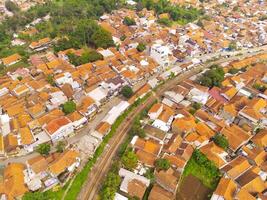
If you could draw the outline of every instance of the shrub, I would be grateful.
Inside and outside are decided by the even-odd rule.
[[[214,143],[225,150],[227,150],[229,146],[229,143],[227,139],[224,135],[218,134],[216,134],[213,139]]]
[[[137,47],[137,49],[139,52],[143,52],[146,48],[146,45],[142,43],[139,43]]]
[[[125,17],[123,21],[123,25],[124,24],[128,26],[136,25],[136,24],[135,20],[129,17]]]
[[[170,163],[167,159],[159,158],[161,159],[157,159],[155,162],[155,166],[157,170],[168,170],[170,167]]]

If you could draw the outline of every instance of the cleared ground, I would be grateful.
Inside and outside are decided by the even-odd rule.
[[[181,184],[178,189],[176,199],[179,200],[206,200],[210,199],[210,195],[212,192],[212,190],[202,184],[201,181],[192,175],[188,175],[188,176],[184,178]]]

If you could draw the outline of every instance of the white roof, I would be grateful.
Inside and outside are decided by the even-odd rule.
[[[114,200],[128,200],[128,198],[118,193],[115,193],[115,195]]]
[[[115,106],[111,109],[103,120],[104,121],[110,124],[113,124],[118,117],[128,108],[130,104],[126,101],[122,101],[116,106]]]
[[[155,88],[158,84],[158,80],[155,78],[151,79],[148,81],[148,84],[152,87],[150,88]]]
[[[135,179],[141,182],[147,186],[148,187],[150,183],[150,180],[142,176],[136,174],[132,172],[122,168],[119,171],[119,175],[124,178],[121,184],[120,189],[122,191],[128,193],[128,183]]]
[[[99,53],[103,55],[103,57],[107,57],[114,56],[114,53],[108,49],[104,50],[106,49],[98,51]]]
[[[105,99],[107,95],[107,91],[106,91],[103,89],[99,87],[97,87],[97,88],[93,90],[88,93],[87,92],[87,96],[91,97],[95,102],[101,102],[101,100]]]

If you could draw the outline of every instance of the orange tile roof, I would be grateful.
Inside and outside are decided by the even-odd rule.
[[[108,123],[106,122],[102,122],[96,127],[96,131],[101,134],[104,135],[106,135],[110,129],[111,127],[112,126]]]
[[[75,112],[68,114],[67,117],[73,122],[80,120],[82,117],[83,119],[83,114],[82,116],[79,112],[75,111]]]
[[[267,145],[267,130],[265,129],[262,130],[258,133],[252,138],[253,143],[254,143],[260,147],[266,147]]]
[[[27,126],[27,125],[32,119],[29,114],[25,113],[20,113],[17,117],[19,125],[21,126],[19,127],[23,127]]]
[[[2,58],[2,61],[4,65],[9,65],[14,62],[21,60],[21,56],[20,55],[16,53],[17,54],[14,54],[5,58]]]
[[[215,132],[208,127],[205,123],[199,122],[198,124],[197,122],[195,129],[198,134],[202,136],[207,136],[205,137],[210,138],[214,136],[215,134]]]
[[[137,156],[139,161],[149,166],[154,166],[154,164],[157,158],[155,155],[148,153],[142,150],[138,150],[136,153]]]
[[[242,156],[239,156],[237,157],[231,161],[225,166],[221,169],[222,171],[227,173],[227,174],[230,178],[235,179],[249,169],[251,166],[246,158]]]
[[[77,151],[69,150],[60,155],[60,156],[57,160],[50,164],[49,169],[54,175],[58,175],[63,172],[69,167],[76,162],[77,162],[77,157],[79,157],[79,153]]]
[[[63,114],[62,110],[58,109],[54,109],[56,110],[53,110],[45,115],[39,118],[38,117],[38,121],[42,127],[44,124],[48,124],[51,121],[59,117],[64,116],[64,112]]]
[[[57,130],[63,126],[67,125],[67,124],[71,123],[70,119],[66,118],[68,117],[63,116],[55,119],[54,119],[48,123],[45,127],[45,130],[51,135],[53,135]]]
[[[172,200],[174,199],[174,195],[161,187],[159,185],[155,184],[154,185],[149,195],[148,200]]]
[[[206,155],[208,159],[214,162],[217,167],[222,167],[225,163],[225,161],[218,155],[225,152],[224,151],[224,150],[216,145],[215,144],[214,142],[211,142],[206,145],[201,147],[200,150],[202,153]]]
[[[237,185],[234,182],[234,181],[229,178],[226,178],[222,177],[214,193],[220,196],[224,197],[225,200],[232,200],[234,199],[234,195],[237,189]]]
[[[14,116],[19,114],[25,112],[24,105],[25,104],[22,103],[18,104],[11,106],[7,108],[6,109],[7,112],[9,116]]]
[[[23,171],[25,167],[23,164],[17,163],[10,163],[4,170],[4,178],[3,182],[0,182],[0,193],[2,194],[6,194],[8,199],[14,199],[17,197],[21,197],[24,193],[28,192],[28,190],[24,183],[24,175]]]
[[[23,127],[25,128],[20,128],[19,133],[20,131],[21,140],[21,144],[26,145],[32,144],[34,141],[33,135],[32,134],[29,128],[27,127]]]
[[[37,103],[39,104],[36,104],[33,106],[29,108],[28,107],[28,112],[32,115],[34,116],[39,114],[45,111],[45,109],[44,105],[41,104],[41,103]]]
[[[173,121],[172,126],[173,130],[174,128],[178,130],[180,131],[178,132],[188,132],[193,131],[196,126],[195,119],[192,117],[185,117],[181,118],[178,118]]]
[[[257,199],[253,196],[246,190],[242,188],[238,191],[238,192],[236,196],[238,199],[243,200],[243,199],[246,200],[255,200]]]
[[[46,159],[44,159],[46,158],[40,155],[37,156],[28,160],[27,162],[35,173],[38,174],[38,173],[46,171],[48,167],[48,163]]]

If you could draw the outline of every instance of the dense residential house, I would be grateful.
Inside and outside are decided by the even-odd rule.
[[[217,200],[221,199],[228,200],[233,199],[235,198],[235,194],[237,190],[237,186],[235,182],[231,179],[230,178],[226,178],[222,177],[218,185],[211,198],[211,200]]]
[[[207,156],[207,158],[214,162],[217,167],[219,168],[223,166],[227,163],[226,158],[227,154],[228,155],[222,148],[217,146],[214,142],[211,142],[206,145],[201,147],[200,150],[201,152]]]
[[[78,112],[79,112],[84,116],[90,120],[91,119],[94,117],[98,110],[98,107],[97,102],[95,102],[91,97],[85,96],[87,97],[83,97],[82,96],[81,101],[77,108]]]
[[[107,135],[110,131],[111,129],[111,125],[107,122],[103,121],[99,123],[95,129],[95,131],[91,134],[94,136],[101,139]]]
[[[0,128],[2,136],[5,136],[11,132],[10,121],[10,116],[9,118],[8,114],[2,114],[4,115],[0,115]]]
[[[43,127],[45,131],[49,136],[53,142],[57,141],[58,140],[68,136],[74,132],[73,124],[71,120],[68,118],[64,116],[57,118],[52,120],[47,124]]]
[[[74,112],[67,115],[67,116],[72,122],[72,124],[74,128],[74,130],[77,130],[83,127],[87,122],[87,118],[83,116],[83,115],[76,111],[74,111]]]
[[[163,199],[166,200],[171,200],[175,199],[175,195],[174,197],[173,193],[169,192],[163,188],[156,184],[154,184],[152,189],[149,195],[148,199],[151,200]]]
[[[42,186],[42,179],[46,177],[47,175],[48,164],[49,164],[45,157],[44,157],[40,155],[26,161],[26,168],[24,171],[26,182],[26,183],[28,187],[31,191],[35,191],[41,188]]]
[[[1,59],[1,63],[6,66],[7,66],[7,67],[17,63],[20,61],[21,61],[22,57],[18,54],[14,54],[12,55],[11,55],[7,57]]]
[[[170,62],[169,57],[171,53],[170,49],[166,46],[159,44],[153,44],[151,47],[150,51],[150,55],[161,67],[165,68],[169,66],[170,64]]]
[[[267,124],[266,123],[266,116],[264,113],[266,106],[266,101],[260,98],[259,99],[255,98],[256,99],[251,100],[243,109],[238,112],[239,116],[242,117],[243,121],[241,119],[240,124],[242,125],[243,123],[247,123],[254,127],[255,127]]]
[[[153,126],[160,129],[161,130],[167,132],[170,130],[172,122],[174,118],[174,113],[173,109],[165,105],[164,104],[162,112],[160,114],[157,118],[152,124],[152,126]]]
[[[25,165],[20,163],[10,163],[9,165],[4,168],[3,174],[3,178],[0,183],[0,188],[1,198],[6,199],[10,199],[21,198],[25,193],[29,191],[25,183],[24,177],[24,173],[23,172],[25,168]]]
[[[61,173],[66,172],[73,172],[77,166],[78,167],[80,164],[80,162],[79,153],[73,150],[67,150],[59,155],[59,157],[53,162],[49,165],[48,169],[51,174],[56,177],[60,175]]]
[[[151,118],[149,119],[156,120],[162,112],[163,110],[163,104],[159,103],[157,103],[153,105],[148,112],[148,116]]]
[[[67,97],[66,97],[62,91],[57,91],[49,94],[50,96],[49,100],[46,103],[46,108],[50,111],[54,109],[59,107],[61,105],[68,101]]]
[[[125,193],[132,197],[136,197],[140,199],[142,199],[148,186],[150,185],[150,180],[142,176],[136,174],[132,172],[122,168],[119,170],[119,174],[123,179],[120,186],[120,190]]]
[[[51,43],[52,42],[50,38],[45,38],[41,39],[37,41],[32,42],[29,46],[30,49],[34,51],[42,51],[48,48]]]
[[[162,144],[161,144],[157,141],[155,141],[151,139],[146,140],[142,139],[135,135],[131,142],[131,145],[135,151],[139,161],[145,165],[151,167],[153,167],[156,160],[160,153],[162,149]]]
[[[166,190],[174,194],[176,194],[176,192],[178,185],[179,176],[176,175],[178,174],[174,172],[176,171],[171,168],[169,168],[169,169],[165,171],[166,170],[160,170],[159,173],[156,169],[155,173],[155,177],[157,184],[158,184]]]

